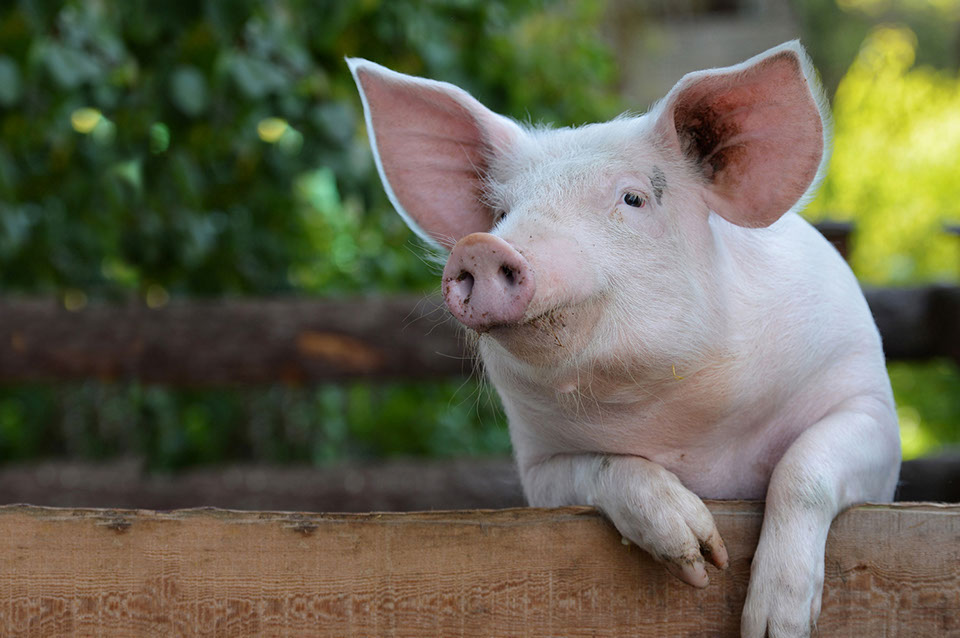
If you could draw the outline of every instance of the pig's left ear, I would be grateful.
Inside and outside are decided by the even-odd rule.
[[[691,73],[682,78],[663,101],[655,128],[667,145],[681,152],[702,175],[706,184],[705,201],[712,210],[735,224],[751,227],[767,227],[789,210],[809,191],[825,160],[825,129],[821,109],[822,99],[807,56],[798,42],[793,41],[770,50],[737,66]]]

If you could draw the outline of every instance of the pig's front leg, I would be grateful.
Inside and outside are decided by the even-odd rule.
[[[594,454],[566,454],[553,457],[522,469],[524,490],[531,506],[552,507],[567,505],[592,505],[604,512],[623,536],[648,552],[680,579],[696,587],[705,587],[709,581],[705,567],[705,559],[721,568],[727,565],[727,552],[710,513],[699,497],[684,487],[676,476],[662,467],[642,457]]]
[[[758,546],[752,561],[750,582],[742,619],[742,638],[761,638],[808,637],[819,616],[824,575],[825,543],[832,520],[842,509],[866,501],[888,501],[892,498],[899,472],[900,447],[898,429],[892,407],[885,401],[861,400],[847,403],[804,432],[791,446],[775,468],[768,488],[764,521]]]

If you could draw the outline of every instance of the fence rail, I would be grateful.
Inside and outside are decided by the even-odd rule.
[[[92,378],[127,379],[181,386],[204,386],[310,382],[353,378],[428,377],[468,373],[472,366],[454,328],[435,300],[422,297],[375,297],[340,300],[275,299],[234,299],[177,301],[157,310],[141,305],[89,305],[78,311],[69,311],[54,299],[0,300],[0,382]]]
[[[463,335],[436,297],[400,296],[328,300],[284,299],[237,299],[176,301],[156,310],[142,305],[92,305],[70,312],[54,299],[7,299],[0,301],[0,383],[89,378],[126,379],[188,387],[203,386],[314,382],[358,378],[376,379],[467,375],[475,368]],[[906,289],[867,289],[865,293],[883,336],[887,356],[892,359],[919,359],[948,355],[960,361],[960,287],[930,286]]]
[[[15,506],[0,508],[0,624],[9,635],[200,636],[294,635],[299,636],[695,636],[736,636],[751,560],[760,529],[761,507],[757,503],[709,502],[728,549],[731,563],[726,572],[711,571],[711,585],[700,591],[680,583],[638,548],[621,544],[619,534],[594,510],[587,508],[341,515],[193,510],[171,512],[55,509]],[[823,636],[960,636],[960,506],[905,504],[859,507],[842,514],[833,525],[827,545],[823,612],[817,625]]]
[[[729,570],[711,573],[712,584],[703,591],[684,586],[638,548],[624,545],[610,524],[591,508],[481,510],[399,514],[319,514],[201,509],[169,512],[0,506],[0,633],[21,636],[79,635],[212,636],[294,635],[299,636],[736,636],[762,515],[761,503],[708,502],[731,556]],[[407,296],[333,300],[269,299],[177,300],[158,310],[139,305],[90,305],[71,312],[55,299],[0,299],[0,383],[100,378],[193,387],[465,375],[474,369],[464,337],[436,298]],[[832,525],[827,547],[821,635],[892,636],[960,635],[960,505],[902,504],[859,506],[840,515]],[[908,289],[865,290],[890,359],[922,359],[945,355],[960,361],[960,287],[932,286]],[[354,495],[358,472],[340,477]],[[265,498],[275,506],[284,482]],[[125,494],[110,484],[111,505]],[[307,495],[309,499],[332,498],[326,492]],[[165,484],[147,487],[162,496]],[[504,498],[520,498],[517,487]]]

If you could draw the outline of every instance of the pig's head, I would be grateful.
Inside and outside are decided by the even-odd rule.
[[[442,281],[442,293],[453,316],[479,335],[484,355],[511,359],[562,389],[584,370],[611,368],[655,376],[680,373],[715,355],[726,327],[723,308],[730,272],[719,236],[734,226],[758,228],[771,225],[808,194],[824,160],[825,138],[819,95],[803,48],[793,41],[737,66],[688,74],[648,114],[570,129],[527,128],[491,111],[454,85],[402,75],[362,59],[347,60],[360,90],[377,167],[392,203],[419,237],[449,253]]]

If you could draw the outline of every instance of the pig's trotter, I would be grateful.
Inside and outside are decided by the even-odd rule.
[[[727,566],[727,552],[711,514],[700,498],[683,486],[675,475],[655,463],[639,457],[619,456],[609,458],[598,472],[597,489],[591,503],[604,512],[622,534],[664,564],[670,573],[694,587],[705,587],[710,582],[704,565],[708,561],[720,569]]]
[[[750,583],[742,616],[742,638],[803,638],[810,635],[820,613],[824,573],[825,545],[832,520],[841,511],[857,503],[888,500],[892,497],[899,470],[899,441],[896,420],[891,406],[885,400],[863,397],[848,401],[802,434],[791,446],[776,467],[767,492],[766,510],[759,543],[752,562]]]
[[[751,576],[747,599],[743,612],[741,630],[743,638],[796,638],[809,636],[819,614],[824,576],[824,564],[823,549],[829,525],[813,521],[773,521],[768,518],[751,566]]]
[[[525,480],[529,502],[535,506],[556,506],[568,504],[591,504],[603,511],[623,536],[648,552],[678,578],[694,587],[705,587],[709,582],[705,564],[709,562],[719,568],[725,568],[728,560],[727,551],[711,514],[700,498],[683,486],[676,476],[659,465],[641,457],[604,455],[564,455],[554,457],[527,469]]]

